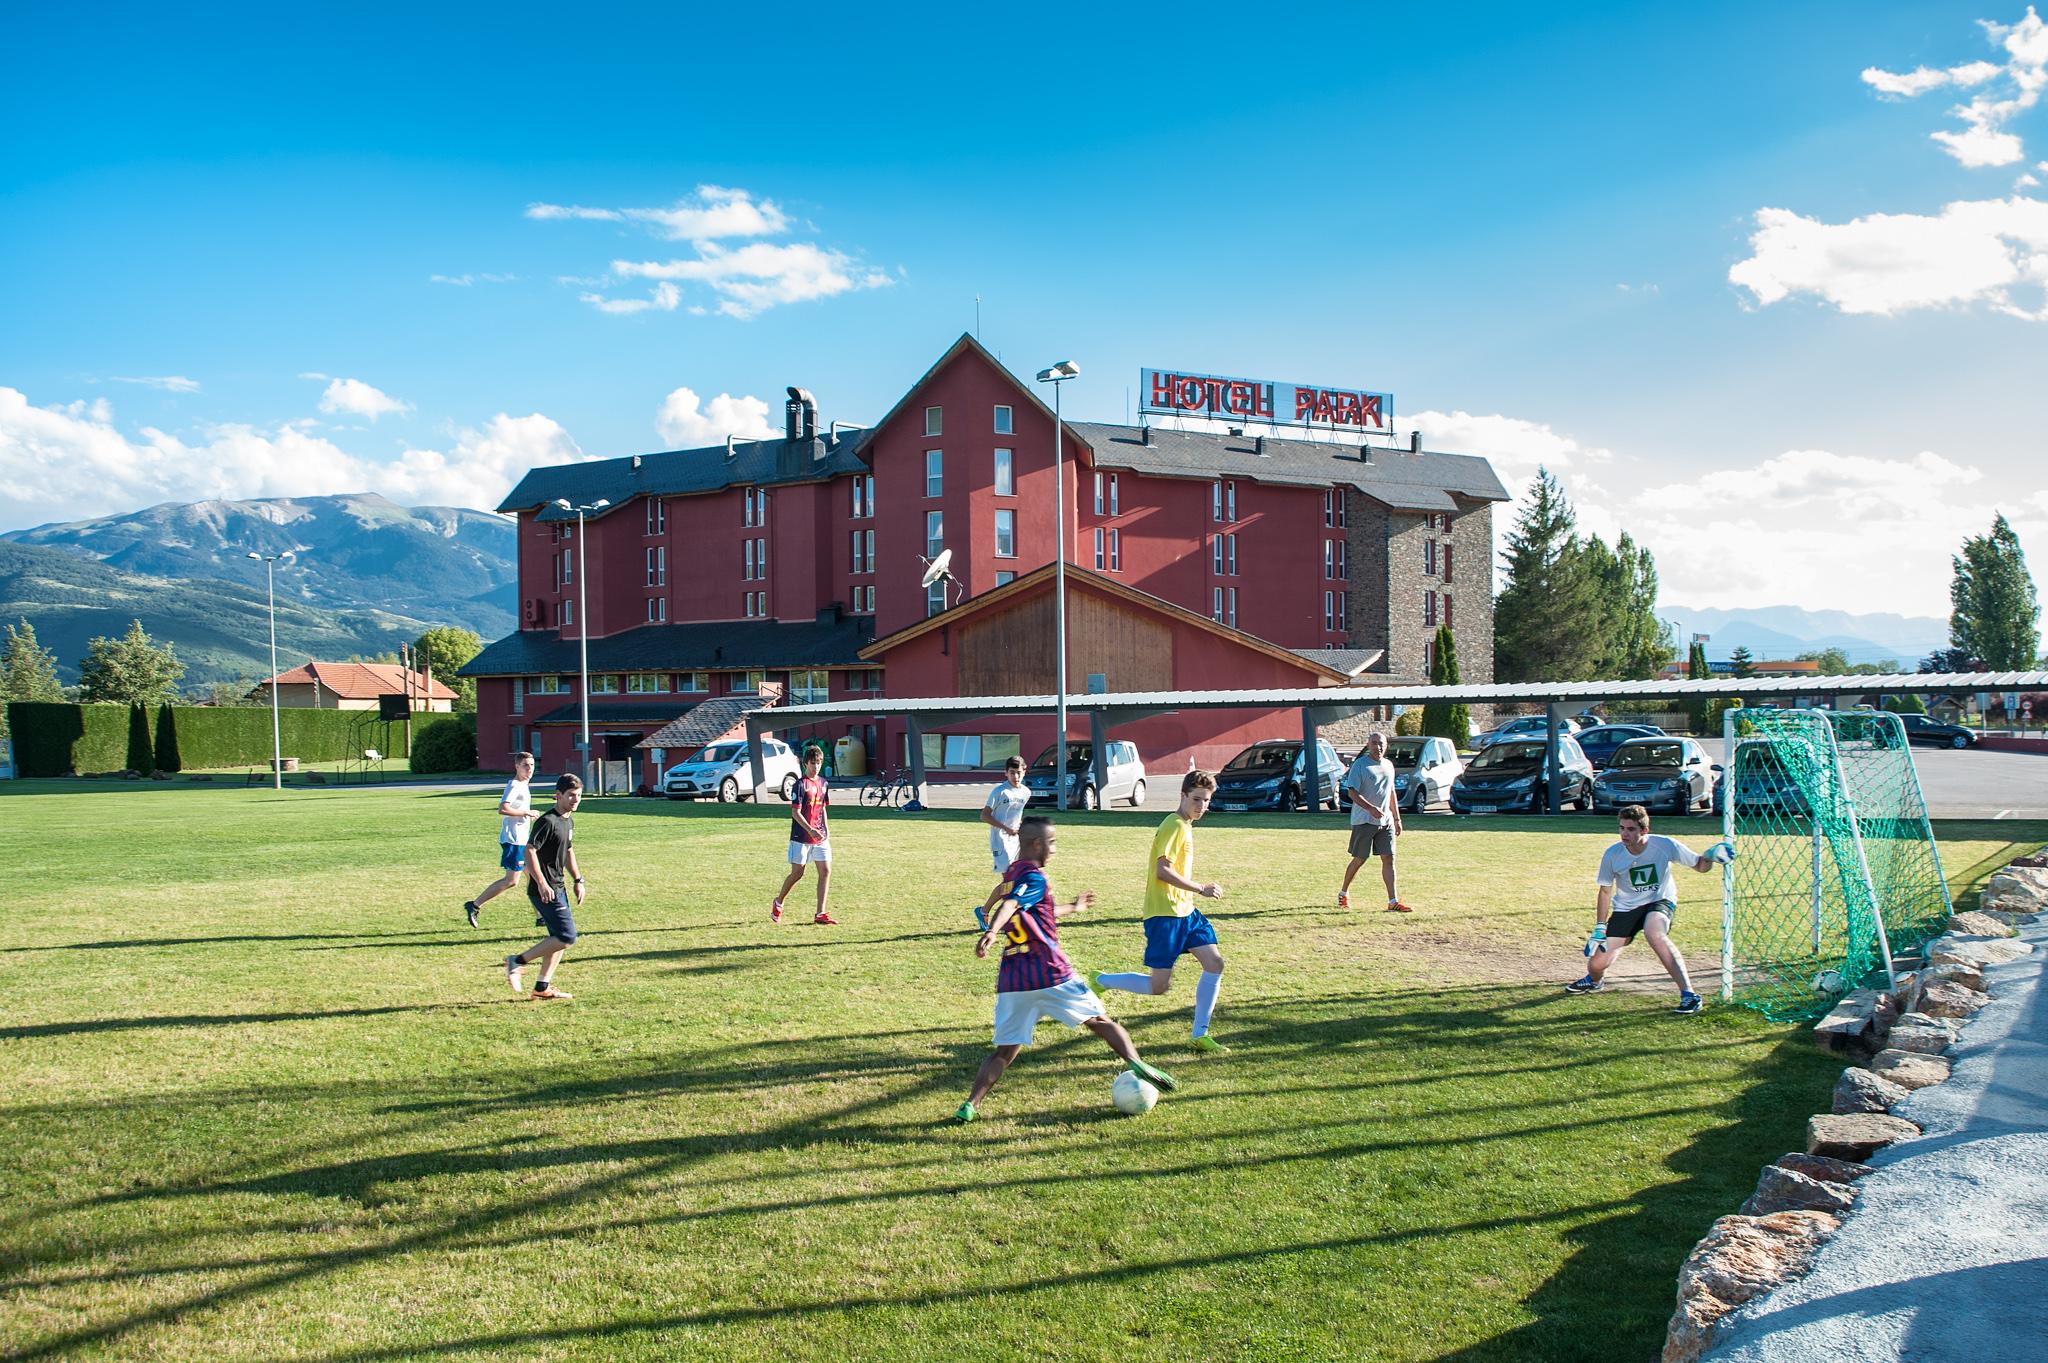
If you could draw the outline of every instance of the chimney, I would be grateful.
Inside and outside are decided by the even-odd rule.
[[[785,409],[786,421],[786,439],[793,442],[801,439],[808,440],[816,436],[817,421],[815,401],[810,393],[800,387],[790,386],[786,389],[788,396]]]
[[[725,457],[728,461],[735,457],[735,443],[736,437],[729,433],[726,439],[726,452]]]
[[[642,466],[642,456],[638,455],[633,455],[631,462],[632,470],[636,472],[640,470]]]
[[[1141,444],[1149,448],[1153,444],[1152,435],[1152,428],[1147,424],[1140,427]]]
[[[1266,446],[1266,436],[1262,434],[1255,438],[1254,453],[1260,457],[1268,457]]]
[[[1422,434],[1418,429],[1411,431],[1410,451],[1414,453],[1418,453],[1422,452]]]

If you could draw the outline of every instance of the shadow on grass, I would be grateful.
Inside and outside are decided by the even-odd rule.
[[[426,1003],[343,1009],[230,1014],[198,1014],[100,1018],[0,1028],[0,1040],[15,1040],[137,1030],[267,1024],[346,1019],[385,1015],[454,1012],[519,1000],[515,999],[493,999],[488,1002]]]

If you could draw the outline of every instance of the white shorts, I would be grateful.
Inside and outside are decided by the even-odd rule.
[[[994,875],[1002,876],[1006,874],[1010,866],[1018,857],[1018,839],[993,831],[990,842]]]
[[[993,1045],[1031,1045],[1034,1026],[1039,1020],[1049,1018],[1075,1029],[1090,1020],[1106,1016],[1102,1002],[1077,974],[1057,986],[1038,990],[1001,992],[996,995]]]
[[[815,844],[804,843],[793,840],[789,843],[788,860],[791,865],[818,864],[829,864],[831,859],[829,839]]]

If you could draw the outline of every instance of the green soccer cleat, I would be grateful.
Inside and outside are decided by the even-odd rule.
[[[1172,1091],[1178,1089],[1178,1083],[1169,1074],[1141,1060],[1133,1059],[1128,1066],[1141,1077],[1163,1091]]]
[[[1231,1054],[1231,1049],[1218,1041],[1212,1036],[1205,1034],[1194,1038],[1191,1043],[1193,1049],[1200,1054],[1218,1056]]]
[[[953,1122],[963,1124],[970,1123],[975,1120],[978,1114],[972,1102],[964,1102],[952,1117]]]

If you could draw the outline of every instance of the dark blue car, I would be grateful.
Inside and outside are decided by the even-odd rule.
[[[1655,725],[1618,723],[1598,726],[1580,731],[1576,737],[1582,751],[1596,770],[1606,767],[1614,751],[1623,743],[1631,739],[1664,736],[1665,730]]]

